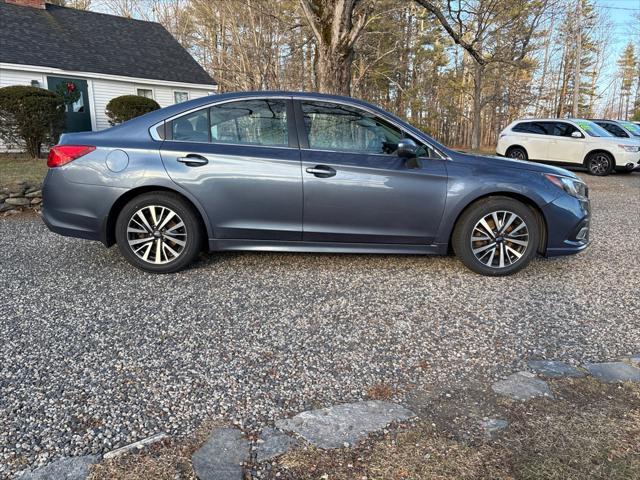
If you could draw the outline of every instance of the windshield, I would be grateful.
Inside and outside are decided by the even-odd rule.
[[[584,120],[576,120],[575,123],[590,136],[595,137],[613,137],[613,135],[595,123],[590,121]]]
[[[621,126],[635,137],[640,137],[640,126],[635,124],[631,122],[624,121],[618,122]]]

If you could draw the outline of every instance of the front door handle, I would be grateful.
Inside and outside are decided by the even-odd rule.
[[[332,177],[336,175],[336,170],[330,167],[322,165],[316,165],[318,166],[306,168],[306,172],[314,175],[319,178],[327,178]]]
[[[185,156],[177,158],[177,161],[191,167],[196,167],[205,165],[208,163],[208,159],[200,155],[194,154],[189,154]]]

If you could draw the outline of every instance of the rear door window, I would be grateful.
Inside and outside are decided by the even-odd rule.
[[[285,147],[289,145],[287,110],[287,101],[283,99],[253,99],[216,105],[190,113],[177,118],[170,122],[171,140],[205,143],[222,143],[242,145],[269,146]]]
[[[203,109],[182,116],[176,119],[171,122],[171,132],[173,140],[205,143],[209,141],[209,128],[208,109]]]
[[[287,118],[287,102],[283,99],[254,99],[227,103],[211,107],[210,118],[211,142],[216,143],[228,143],[245,145],[276,146],[289,146]]]
[[[580,131],[576,127],[568,123],[562,122],[554,122],[553,125],[553,136],[571,137],[573,132]]]

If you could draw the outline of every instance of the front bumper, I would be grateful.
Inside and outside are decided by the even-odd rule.
[[[590,243],[590,204],[588,200],[581,200],[565,194],[542,208],[547,225],[547,246],[544,254],[549,257],[575,254],[587,248]]]
[[[616,156],[616,170],[629,171],[640,171],[640,152],[625,152]]]
[[[624,165],[618,166],[617,165],[616,170],[627,171],[632,171],[630,172],[636,171],[640,171],[640,161],[639,159],[637,163],[629,162]]]

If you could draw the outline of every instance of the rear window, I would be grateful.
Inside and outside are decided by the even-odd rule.
[[[513,127],[512,131],[516,132],[525,133],[531,133],[543,135],[548,134],[541,122],[520,122]]]

